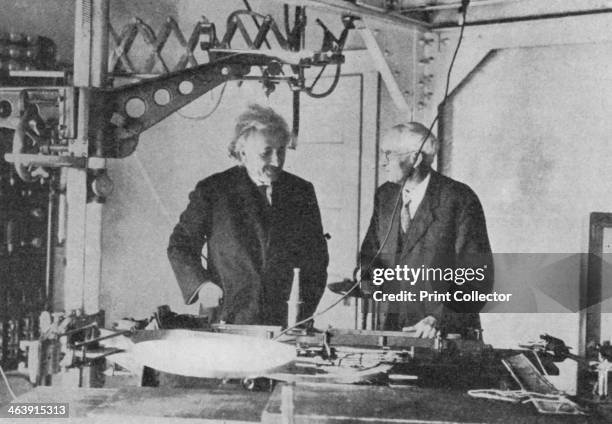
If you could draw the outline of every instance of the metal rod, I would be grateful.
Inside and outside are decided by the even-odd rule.
[[[102,201],[98,198],[94,201],[86,204],[85,241],[83,296],[83,309],[86,314],[93,314],[98,312],[100,308],[99,303],[101,279],[102,245]],[[92,87],[104,87],[106,83],[108,70],[109,14],[109,0],[92,0],[91,31],[92,29],[90,57],[90,81]],[[89,138],[91,128],[87,121],[82,137],[87,139],[87,144],[94,143],[93,156],[103,157],[103,138],[96,136],[92,142]],[[105,172],[104,165],[96,171],[99,175]],[[83,112],[89,114],[89,107]]]
[[[97,327],[99,325],[95,322],[94,322],[78,328],[64,332],[65,333],[58,334],[58,337],[66,336],[74,334],[88,329],[93,327]]]
[[[255,16],[251,15],[253,21],[258,31],[260,31],[261,26],[260,25],[257,20]],[[252,12],[252,9],[248,1],[249,0],[243,0],[243,2],[248,11]],[[271,47],[268,41],[266,36],[263,40],[263,41],[268,49],[272,48]]]
[[[90,66],[89,53],[91,45],[92,21],[92,7],[91,0],[77,0],[75,3],[75,20],[74,71],[74,85],[78,87],[90,86]]]
[[[85,346],[82,351],[81,364],[79,367],[79,378],[78,387],[83,387],[83,375],[84,369],[83,365],[88,357],[86,357],[87,349]]]
[[[93,0],[92,9],[92,17],[91,28],[92,32],[91,41],[91,85],[95,87],[104,87],[107,81],[108,63],[109,29],[108,31],[109,19],[109,0]]]
[[[22,163],[28,166],[60,167],[71,167],[84,168],[87,163],[86,159],[82,157],[77,157],[65,155],[62,156],[20,153],[16,154],[10,153],[6,153],[4,158],[7,162],[14,163]]]
[[[293,138],[292,142],[294,146],[297,142],[298,135],[299,135],[300,113],[300,91],[296,89],[293,93],[293,117],[292,134]]]
[[[59,192],[58,200],[57,227],[57,241],[60,245],[64,243],[66,239],[67,206],[66,193],[66,169],[61,167],[60,171],[58,192]]]
[[[106,335],[76,343],[74,344],[74,348],[79,348],[86,345],[104,340],[124,335],[132,334],[132,330],[127,330],[115,333]]]
[[[104,353],[100,355],[95,357],[94,360],[98,360],[114,354],[126,352],[126,350],[124,349],[116,348]]]
[[[45,302],[51,302],[50,295],[51,297],[51,278],[52,268],[53,228],[54,205],[55,191],[53,186],[54,182],[53,177],[49,181],[48,209],[47,212],[47,228],[46,251],[45,281]],[[45,308],[50,308],[52,304],[47,304]]]
[[[404,16],[398,13],[378,12],[372,9],[351,3],[347,1],[339,2],[336,0],[277,0],[275,1],[294,5],[305,6],[309,6],[315,9],[330,11],[337,13],[347,13],[394,26],[398,29],[405,29],[409,30],[416,26],[422,29],[429,29],[431,25],[429,23]]]
[[[599,9],[569,12],[562,12],[515,17],[492,19],[476,20],[471,20],[465,23],[465,27],[478,26],[512,23],[521,22],[564,18],[577,16],[601,14],[612,12],[612,8],[607,8],[603,9]],[[432,24],[431,30],[455,29],[459,26],[456,22],[446,22],[442,24]]]
[[[396,10],[402,13],[421,12],[427,12],[437,10],[459,9],[462,6],[462,2],[455,2],[453,3],[449,3],[434,5],[426,5],[410,7],[398,7]],[[502,3],[505,5],[512,3],[524,2],[526,0],[472,0],[470,4],[470,8],[481,6],[492,5]]]
[[[65,311],[81,310],[83,306],[85,271],[85,230],[86,226],[87,172],[83,169],[67,168],[66,173],[66,201],[67,205],[66,264],[64,282],[64,307]],[[88,156],[89,104],[89,92],[91,71],[92,0],[77,0],[75,7],[75,19],[74,74],[74,86],[78,88],[79,95],[77,133],[74,142],[69,145],[71,156],[82,158]]]

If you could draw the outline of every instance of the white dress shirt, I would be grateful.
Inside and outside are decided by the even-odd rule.
[[[406,204],[410,201],[409,210],[411,219],[414,219],[416,212],[424,197],[430,180],[431,173],[428,173],[424,180],[411,189],[405,188],[402,193],[402,208],[405,208]]]

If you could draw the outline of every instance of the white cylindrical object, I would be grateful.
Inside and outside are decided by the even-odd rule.
[[[86,212],[87,218],[85,236],[85,273],[83,285],[83,306],[85,314],[96,314],[100,309],[100,293],[102,245],[102,208],[103,204],[95,202],[91,202],[86,205]]]
[[[288,328],[295,326],[298,320],[299,314],[299,310],[301,302],[300,299],[300,268],[293,268],[294,275],[290,294],[289,298],[287,302],[288,306],[287,327]]]

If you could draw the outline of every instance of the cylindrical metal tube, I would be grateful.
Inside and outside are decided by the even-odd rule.
[[[57,221],[58,223],[57,238],[58,244],[63,244],[66,238],[66,230],[67,210],[66,187],[66,168],[60,170],[60,175],[59,192]]]
[[[74,65],[74,85],[77,87],[88,87],[90,84],[90,58],[92,18],[92,0],[77,0],[75,3],[75,18]]]
[[[294,268],[294,274],[292,286],[289,298],[287,302],[288,306],[287,329],[295,326],[298,321],[300,304],[301,304],[300,297],[300,268]]]
[[[109,31],[108,32],[109,20],[109,0],[93,0],[92,9],[92,27],[91,52],[90,81],[92,87],[103,87],[107,85]],[[95,146],[93,155],[99,157],[103,157],[103,152],[102,139],[99,137],[95,137]]]
[[[53,225],[55,192],[53,186],[53,178],[49,183],[49,192],[48,201],[47,218],[46,253],[45,282],[45,300],[49,305],[45,305],[48,307],[52,302],[51,297],[52,264],[53,258]]]

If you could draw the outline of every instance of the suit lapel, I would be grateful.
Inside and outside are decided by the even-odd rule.
[[[402,255],[408,254],[425,234],[435,219],[435,214],[439,201],[439,180],[436,172],[432,171],[429,183],[422,201],[417,210],[407,232],[404,236],[402,246]]]
[[[398,248],[400,224],[400,214],[399,209],[395,211],[400,189],[399,185],[389,192],[389,197],[381,202],[381,220],[379,228],[380,240],[378,241],[382,244],[388,232],[388,237],[381,253],[385,253],[390,257],[394,257],[397,253]],[[397,207],[401,209],[401,202]]]
[[[283,208],[287,204],[286,200],[288,188],[284,176],[284,172],[282,172],[277,181],[272,183],[272,208],[279,210]]]
[[[267,247],[269,247],[269,242],[273,232],[276,231],[286,223],[286,217],[293,217],[294,213],[289,212],[287,209],[292,207],[290,200],[289,202],[291,186],[287,184],[284,171],[280,173],[278,180],[272,183],[272,197],[271,199],[272,203],[269,209],[269,223],[268,243]]]
[[[238,212],[247,228],[252,229],[259,245],[259,257],[263,264],[266,258],[266,250],[268,243],[268,233],[266,226],[264,212],[262,208],[262,203],[259,198],[260,195],[255,185],[249,177],[245,169],[240,166],[238,180],[236,185],[237,197],[237,202]]]

